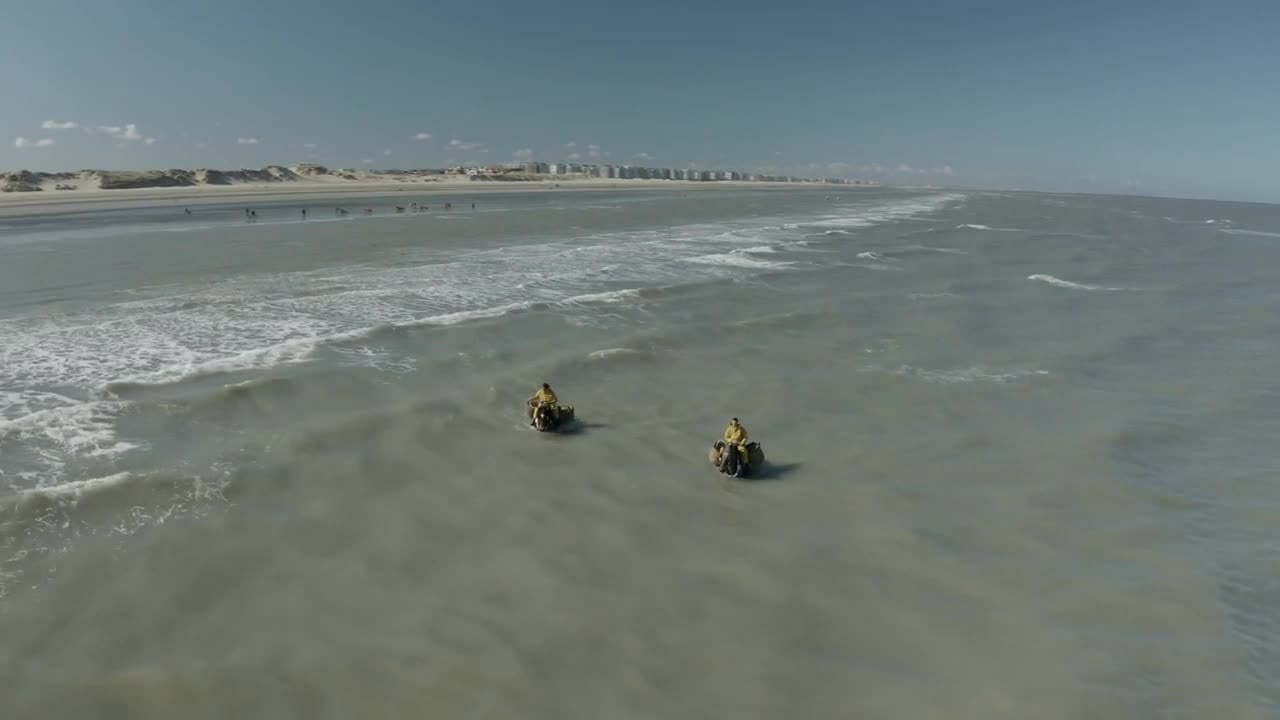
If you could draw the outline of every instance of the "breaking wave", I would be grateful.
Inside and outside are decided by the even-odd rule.
[[[1054,276],[1045,274],[1034,274],[1027,277],[1028,280],[1046,283],[1056,287],[1079,290],[1092,291],[1114,291],[1119,290],[1122,288],[1107,287],[1087,284],[1077,283],[1061,279]]]

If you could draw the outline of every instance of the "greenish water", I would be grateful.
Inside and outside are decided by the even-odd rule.
[[[17,717],[779,717],[1273,717],[1280,705],[1280,591],[1274,545],[1280,514],[1272,439],[1280,419],[1272,361],[1280,341],[1280,207],[1147,199],[966,192],[814,189],[484,195],[477,202],[423,198],[430,212],[394,214],[405,199],[361,199],[344,218],[321,206],[255,204],[257,223],[245,223],[243,205],[6,219],[0,230],[0,685]],[[725,482],[706,461],[706,448],[736,414],[771,461],[757,481]],[[579,412],[577,433],[551,436],[527,428],[521,403],[545,379]]]

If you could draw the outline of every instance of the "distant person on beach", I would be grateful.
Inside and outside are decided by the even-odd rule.
[[[185,214],[187,215],[191,215],[192,213],[192,212],[189,208],[185,208]]]
[[[307,213],[306,209],[305,208],[301,210],[301,215],[304,220],[306,219]]]
[[[471,204],[471,208],[474,209],[475,209],[476,205],[474,202],[472,203]]]

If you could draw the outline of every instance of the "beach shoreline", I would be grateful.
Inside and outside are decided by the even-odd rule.
[[[236,201],[253,202],[312,201],[377,196],[401,196],[406,197],[480,195],[491,193],[674,190],[703,192],[707,191],[752,189],[789,190],[835,188],[847,191],[869,189],[873,186],[742,181],[698,181],[655,179],[558,179],[524,181],[477,181],[447,179],[386,181],[370,179],[343,181],[304,181],[152,188],[62,190],[0,194],[0,217],[29,216],[150,207],[213,205]]]

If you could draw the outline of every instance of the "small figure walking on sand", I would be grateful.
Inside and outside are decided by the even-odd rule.
[[[301,211],[301,215],[303,220],[306,220],[307,215],[307,211],[304,207]]]
[[[471,208],[474,209],[475,209],[476,205],[473,201],[471,204]]]

